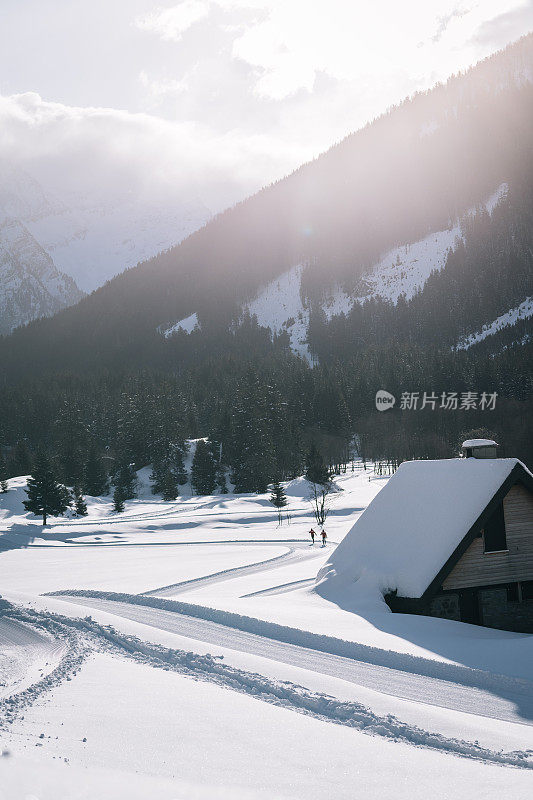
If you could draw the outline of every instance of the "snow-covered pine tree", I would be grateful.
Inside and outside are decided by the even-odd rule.
[[[87,516],[87,505],[82,493],[81,486],[78,484],[76,484],[73,489],[74,500],[75,504],[75,511],[77,516]]]
[[[184,464],[185,443],[182,441],[159,441],[152,447],[152,470],[150,476],[152,483],[152,494],[164,493],[164,486],[169,484],[170,479],[169,472],[176,486],[176,497],[177,495],[177,486],[187,483],[187,474]]]
[[[31,476],[28,480],[26,492],[29,499],[23,502],[26,510],[36,515],[42,515],[44,527],[47,523],[48,516],[56,516],[65,512],[68,507],[70,494],[64,485],[57,481],[54,469],[47,455],[42,451],[37,454]]]
[[[219,488],[221,494],[227,494],[228,490],[226,478],[226,471],[223,465],[219,464],[216,470],[216,482]]]
[[[66,506],[65,510],[72,506],[73,502],[73,496],[70,490],[65,485],[60,483],[60,490],[62,497],[63,501]]]
[[[284,399],[279,387],[271,381],[265,386],[265,401],[276,466],[274,473],[281,478],[295,478],[302,473],[304,462],[299,432],[289,411],[288,404]]]
[[[84,469],[84,473],[82,486],[85,493],[91,496],[99,496],[107,494],[108,488],[108,478],[101,459],[95,445],[91,443]]]
[[[165,460],[154,457],[152,461],[152,469],[150,475],[150,479],[152,483],[151,490],[153,494],[162,494],[166,473],[167,475],[167,465]]]
[[[287,506],[288,502],[287,498],[282,485],[279,481],[273,481],[271,489],[270,502],[278,509],[278,524],[282,525],[282,509]]]
[[[143,378],[137,378],[130,381],[121,394],[118,417],[118,430],[117,443],[118,459],[121,464],[125,462],[140,465],[145,464],[149,461],[149,457],[145,432],[150,416],[151,411],[148,392],[144,391]]]
[[[267,397],[254,369],[250,368],[240,385],[232,417],[231,468],[236,492],[252,492],[265,493],[276,469],[275,453],[272,438],[272,423],[268,408]]]
[[[162,499],[166,501],[172,501],[176,499],[178,495],[178,483],[176,477],[170,468],[167,469],[163,478],[161,488]]]
[[[308,453],[306,461],[306,469],[305,476],[308,481],[314,484],[318,484],[322,486],[327,486],[330,482],[331,475],[322,455],[318,450],[315,444],[313,443]]]
[[[7,466],[5,461],[3,457],[0,452],[0,493],[4,493],[8,491],[7,470]]]
[[[216,478],[216,464],[211,449],[206,441],[201,439],[197,443],[191,470],[191,482],[193,489],[197,494],[204,495],[212,494],[215,490],[217,485]]]
[[[123,500],[127,500],[135,498],[137,495],[137,476],[134,468],[134,464],[125,462],[121,464],[115,474],[114,480],[113,482],[115,486],[120,488]]]
[[[125,505],[124,507],[124,502],[125,498],[124,497],[122,488],[118,484],[114,490],[113,496],[114,510],[116,513],[120,513],[124,511]]]
[[[188,477],[184,462],[184,457],[188,449],[188,447],[184,441],[176,441],[170,443],[170,468],[178,484],[183,485],[187,483]]]

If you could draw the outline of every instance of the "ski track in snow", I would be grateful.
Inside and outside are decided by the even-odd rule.
[[[316,558],[316,551],[310,549],[308,542],[300,543],[299,547],[290,547],[288,552],[253,564],[230,568],[208,575],[184,581],[141,593],[144,596],[170,597],[224,580],[235,577],[239,577],[265,571],[279,567],[280,560],[285,565],[292,562]],[[276,540],[272,540],[271,544],[278,544]]]
[[[321,635],[237,614],[175,600],[92,590],[66,591],[50,593],[52,597],[65,597],[74,602],[204,642],[258,655],[346,680],[393,696],[480,715],[516,721],[515,707],[521,707],[524,717],[533,718],[533,682],[454,664],[441,662]]]
[[[49,674],[58,664],[65,651],[65,646],[49,636],[15,620],[9,620],[0,616],[0,698],[9,695],[13,689],[19,692]]]
[[[69,639],[70,645],[67,655],[59,666],[46,678],[19,694],[14,694],[0,702],[0,726],[6,728],[24,708],[64,679],[71,679],[85,658],[92,650],[113,652],[121,656],[127,656],[156,668],[169,669],[198,680],[208,681],[270,703],[332,723],[347,726],[370,735],[481,761],[533,770],[532,751],[498,752],[482,747],[477,742],[470,742],[427,731],[417,726],[404,723],[392,715],[380,716],[357,702],[339,700],[329,695],[314,692],[288,681],[278,681],[222,663],[222,658],[163,647],[116,631],[113,627],[100,625],[90,618],[74,619],[54,614],[22,609],[3,602],[3,615],[11,620],[18,620]]]
[[[5,639],[15,637],[15,641],[28,652],[37,647],[40,657],[41,668],[37,668],[30,657],[18,665],[19,669],[16,679],[7,680],[0,701],[0,731],[7,728],[24,710],[43,695],[65,680],[71,680],[85,659],[89,649],[75,629],[67,626],[53,615],[41,614],[16,608],[0,599],[0,638]]]
[[[82,527],[88,525],[92,526],[123,524],[133,522],[143,522],[164,519],[168,517],[175,517],[176,513],[194,513],[196,517],[220,516],[221,511],[203,512],[198,512],[199,505],[192,506],[182,503],[170,504],[163,512],[154,510],[143,512],[134,513],[130,515],[122,514],[101,519],[95,519],[88,522],[83,518],[51,523],[51,529],[78,525]],[[260,516],[265,519],[265,509],[249,509],[246,513]],[[222,509],[224,516],[236,515],[242,517],[242,510],[234,511]],[[308,509],[302,507],[291,508],[291,516],[298,512],[308,513]],[[277,520],[277,512],[271,511],[272,520]]]

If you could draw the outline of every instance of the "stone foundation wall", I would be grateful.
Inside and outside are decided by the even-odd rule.
[[[533,633],[533,600],[527,600],[520,602],[508,601],[507,596],[507,591],[504,586],[478,590],[478,599],[480,611],[480,623],[484,626],[497,629],[528,633]],[[441,618],[461,621],[459,593],[450,593],[437,596],[430,603],[425,612],[428,615]]]
[[[434,597],[429,606],[428,613],[431,616],[460,621],[460,615],[459,598],[458,594],[448,594]]]
[[[533,599],[520,602],[515,602],[507,600],[507,591],[503,586],[479,590],[478,594],[483,625],[488,627],[519,632],[533,633]]]

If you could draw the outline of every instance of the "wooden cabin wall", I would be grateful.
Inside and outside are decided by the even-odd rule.
[[[521,484],[517,484],[510,489],[503,502],[508,550],[506,552],[484,553],[484,542],[481,536],[475,539],[444,581],[442,588],[446,590],[487,585],[509,583],[518,581],[533,580],[533,495]]]

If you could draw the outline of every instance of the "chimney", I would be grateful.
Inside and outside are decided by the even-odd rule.
[[[498,446],[495,441],[486,439],[470,439],[472,440],[467,440],[462,443],[462,456],[467,458],[490,459],[497,458],[497,453],[496,451]]]

